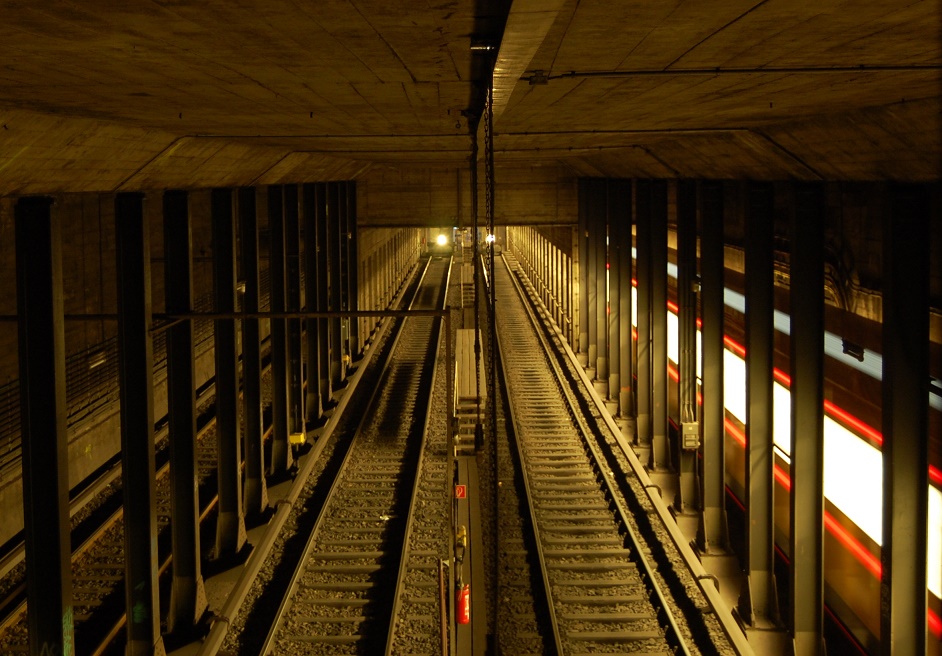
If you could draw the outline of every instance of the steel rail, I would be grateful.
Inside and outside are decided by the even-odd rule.
[[[261,655],[272,653],[291,608],[313,552],[327,519],[328,511],[342,490],[345,482],[344,475],[353,458],[358,440],[368,420],[372,418],[377,399],[384,393],[378,384],[371,392],[367,405],[368,410],[361,415],[357,423],[354,436],[347,445],[343,460],[335,475],[321,510],[308,536],[301,554],[298,559],[286,591],[280,602],[273,622],[260,650]],[[394,365],[395,353],[405,332],[405,322],[399,325],[378,378],[381,382]],[[427,260],[425,267],[410,304],[414,303],[422,282],[427,274],[431,260]],[[410,315],[409,311],[396,311],[403,317]]]
[[[221,648],[229,631],[232,621],[238,614],[273,547],[301,494],[313,469],[337,425],[351,398],[351,393],[357,386],[366,368],[377,350],[372,348],[367,351],[345,389],[347,393],[343,394],[323,429],[322,435],[310,452],[302,457],[303,462],[287,495],[276,504],[274,514],[268,523],[268,528],[245,564],[240,575],[219,612],[214,615],[210,629],[197,652],[197,656],[214,656]],[[392,323],[385,320],[376,332],[375,341],[381,340]],[[391,303],[399,303],[407,291],[403,285]],[[404,279],[411,279],[418,264],[416,263]]]
[[[668,533],[672,544],[676,548],[721,625],[724,633],[739,656],[754,656],[754,651],[726,603],[721,597],[716,579],[706,571],[701,562],[680,530],[672,513],[661,497],[659,488],[651,480],[644,467],[605,406],[604,400],[599,396],[566,340],[560,339],[560,347],[572,363],[583,385],[596,407],[605,423],[614,436],[621,453],[628,461],[634,474],[637,478],[662,525]]]
[[[386,656],[392,656],[398,617],[402,606],[402,598],[406,583],[409,561],[410,541],[414,524],[414,515],[422,481],[422,475],[428,438],[429,421],[432,414],[431,398],[430,394],[422,429],[423,436],[416,468],[417,474],[415,478],[409,504],[409,514],[407,518],[402,553],[399,564],[394,599],[385,651]],[[443,339],[450,340],[450,321],[445,321],[445,331],[440,320],[432,329],[434,334],[436,361]],[[450,260],[442,294],[441,302],[443,309],[447,310],[447,298],[454,261],[453,256]],[[437,364],[432,371],[429,389],[434,390],[441,364]],[[448,470],[445,474],[446,483],[450,481],[451,458],[448,457]],[[447,358],[444,366],[447,372],[452,370],[451,358]],[[451,422],[452,412],[448,407],[446,421]],[[442,630],[444,635],[447,628],[443,622]],[[443,603],[442,612],[446,608]],[[451,399],[450,395],[445,399]]]
[[[625,505],[621,495],[615,491],[619,488],[609,467],[603,466],[606,460],[597,443],[589,437],[593,432],[573,395],[572,389],[563,383],[565,375],[558,361],[554,358],[547,359],[569,408],[571,416],[580,429],[583,443],[588,447],[602,477],[610,499],[615,508],[617,521],[625,530],[633,547],[634,556],[641,565],[648,583],[649,591],[654,593],[657,604],[654,609],[667,621],[676,646],[687,656],[693,653],[680,630],[678,622],[668,603],[668,600],[655,577],[656,566],[652,564],[642,548],[644,542],[634,529],[629,519],[631,512]],[[552,346],[544,333],[545,327],[535,315],[531,305],[525,301],[531,297],[523,290],[519,280],[510,269],[504,257],[505,266],[521,299],[524,300],[524,308],[545,353],[556,351],[556,347]],[[538,295],[534,300],[547,310]]]

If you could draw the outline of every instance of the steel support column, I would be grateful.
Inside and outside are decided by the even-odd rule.
[[[356,181],[348,181],[347,186],[347,193],[348,203],[347,220],[349,276],[348,309],[354,312],[359,310],[359,266],[358,243]],[[359,359],[362,353],[361,332],[361,319],[351,319],[349,331],[350,355],[351,361]]]
[[[622,253],[625,246],[624,235],[627,211],[624,202],[623,185],[622,181],[610,180],[608,184],[607,200],[608,244],[608,289],[609,304],[608,327],[609,376],[608,395],[617,414],[621,388],[621,362],[623,355],[621,350],[622,342],[620,338],[621,323],[620,316],[621,309],[620,298],[624,290],[621,270],[623,265]]]
[[[47,197],[26,197],[18,200],[15,207],[15,222],[19,359],[22,476],[30,655],[58,654],[75,655],[70,536],[64,311],[60,222],[51,210],[54,199]]]
[[[747,541],[744,578],[737,609],[745,624],[753,628],[767,628],[778,625],[779,617],[774,570],[773,511],[773,313],[774,309],[773,282],[774,192],[770,183],[748,183],[746,207],[745,302],[747,408],[746,427],[747,439],[745,472],[746,494],[746,525]]]
[[[314,188],[315,196],[316,249],[317,291],[317,300],[316,311],[325,312],[329,310],[329,257],[327,195],[328,185],[324,183],[317,183]],[[317,319],[318,325],[318,371],[319,391],[321,398],[321,406],[325,411],[332,403],[332,389],[330,371],[330,320],[326,318]],[[380,263],[384,273],[388,268],[388,261],[384,258]]]
[[[569,252],[563,255],[562,285],[563,321],[562,324],[567,343],[573,348],[579,346],[574,343],[573,334],[573,323],[574,317],[572,311],[572,278],[573,272],[571,251],[573,245],[577,243],[578,239],[578,233],[576,228],[570,229],[570,245]]]
[[[311,183],[302,185],[301,221],[304,238],[305,302],[306,308],[313,311],[319,310],[318,290],[320,273],[317,267],[318,246],[317,239],[316,207],[318,198],[315,185]],[[305,329],[307,334],[306,349],[307,375],[306,404],[306,414],[308,421],[321,419],[323,412],[320,390],[320,359],[319,355],[320,333],[319,329],[320,319],[313,318],[305,320]]]
[[[299,201],[297,185],[285,185],[283,189],[286,260],[286,307],[288,311],[301,311],[301,283]],[[302,358],[302,323],[300,319],[288,319],[287,324],[288,350],[288,383],[289,433],[296,439],[304,439],[306,421],[304,409]]]
[[[553,315],[557,325],[565,338],[564,325],[562,280],[563,282],[563,253],[561,247],[553,247],[553,291],[555,302]]]
[[[167,384],[170,457],[173,573],[168,621],[170,633],[189,631],[198,623],[207,605],[201,569],[201,553],[199,529],[199,498],[193,482],[197,478],[195,377],[193,321],[182,321],[168,328],[166,339]],[[165,306],[168,313],[188,314],[193,311],[192,256],[192,232],[187,191],[166,191],[163,196],[165,279]]]
[[[589,218],[594,222],[595,274],[596,305],[595,305],[597,348],[596,371],[596,388],[604,399],[608,396],[609,358],[608,348],[609,336],[607,277],[608,255],[607,251],[608,209],[608,180],[593,181],[593,217]]]
[[[619,345],[618,378],[618,387],[613,387],[612,396],[617,389],[619,425],[625,436],[630,439],[634,438],[636,431],[635,420],[633,371],[632,364],[634,355],[632,289],[632,228],[633,218],[631,184],[627,179],[614,182],[613,194],[613,202],[618,211],[616,221],[617,231],[612,243],[617,245],[617,256],[613,256],[611,278],[613,282],[618,279],[618,295],[612,294],[613,316],[616,303],[618,307],[616,326]]]
[[[587,219],[588,191],[588,179],[578,179],[578,216],[576,262],[575,270],[578,276],[578,281],[574,289],[578,302],[578,307],[576,332],[578,337],[578,345],[577,352],[584,358],[588,358],[588,348],[589,342],[588,331],[589,311],[588,290],[590,277],[588,273],[589,241],[589,231]],[[582,364],[587,367],[588,360]]]
[[[268,502],[263,441],[264,429],[261,400],[261,372],[260,319],[245,319],[242,324],[243,415],[244,425],[245,465],[244,514],[257,520],[268,507]],[[245,187],[238,190],[237,201],[241,247],[241,277],[245,285],[242,308],[246,312],[260,312],[260,284],[258,227],[256,189],[252,187]]]
[[[215,386],[218,493],[215,558],[231,557],[241,551],[246,539],[242,502],[241,453],[241,437],[239,427],[239,371],[237,335],[238,327],[236,320],[215,320],[214,325]],[[237,306],[236,231],[232,189],[227,188],[211,190],[214,307],[217,312],[234,312]]]
[[[680,457],[678,469],[679,483],[674,501],[675,510],[682,513],[696,511],[699,507],[697,472],[697,455],[700,444],[700,430],[697,399],[697,368],[698,356],[696,338],[697,297],[699,282],[697,271],[697,183],[692,180],[681,180],[676,183],[677,233],[677,263],[678,267],[677,290],[678,309],[679,371]]]
[[[343,286],[342,275],[342,238],[340,232],[342,224],[340,201],[342,189],[340,183],[331,182],[327,184],[327,231],[329,284],[328,297],[328,311],[342,311]],[[342,318],[329,318],[330,354],[330,378],[332,390],[338,390],[344,385],[345,371],[342,357],[344,348],[343,341]]]
[[[355,264],[351,259],[350,243],[352,236],[350,229],[350,183],[345,181],[339,183],[339,197],[340,211],[338,232],[341,263],[341,309],[346,311],[352,307],[352,276],[351,271]],[[344,366],[344,377],[353,357],[351,342],[354,321],[350,319],[343,319],[342,325],[343,345],[342,361]]]
[[[588,308],[587,323],[588,345],[588,372],[594,381],[598,373],[599,341],[600,328],[598,307],[600,300],[598,292],[599,260],[599,251],[597,243],[600,222],[598,216],[600,211],[604,212],[604,186],[600,203],[599,196],[599,180],[592,179],[587,181],[586,188],[586,200],[584,205],[586,213],[587,242],[587,287],[586,291]],[[604,218],[600,221],[604,226]]]
[[[929,459],[928,428],[929,335],[928,331],[930,214],[927,188],[917,185],[894,185],[889,188],[889,211],[884,218],[883,245],[883,446],[883,524],[881,602],[881,654],[924,654],[927,646],[927,558],[928,466]]]
[[[637,443],[649,449],[651,445],[652,435],[652,350],[651,346],[652,330],[651,279],[652,274],[651,263],[651,181],[638,179],[635,183],[635,190],[637,257],[636,261],[637,273],[637,330],[638,334],[637,347]]]
[[[555,302],[556,298],[555,291],[555,280],[554,276],[555,272],[554,262],[556,249],[548,236],[544,236],[545,245],[544,250],[546,259],[545,260],[544,267],[546,278],[546,295],[547,299],[546,304],[547,312],[549,316],[555,319]]]
[[[294,464],[288,440],[290,428],[289,419],[289,360],[287,326],[287,319],[272,319],[270,323],[272,398],[272,438],[270,474],[284,477]],[[286,268],[286,248],[284,210],[284,188],[280,185],[268,186],[269,243],[270,307],[272,312],[283,312],[287,309]]]
[[[143,209],[143,193],[121,193],[115,197],[115,220],[116,234],[119,373],[123,505],[125,522],[125,600],[127,616],[127,644],[125,653],[129,656],[162,654],[164,649],[160,631],[160,611],[157,580],[157,532],[153,404],[153,370],[151,328],[151,293],[149,232]]]
[[[823,637],[824,444],[823,384],[824,362],[824,246],[825,204],[824,189],[818,184],[795,184],[791,200],[790,301],[791,451],[790,475],[792,483],[790,500],[791,602],[791,625],[793,653],[797,656],[823,656],[825,652]]]
[[[667,470],[673,468],[672,457],[668,440],[668,365],[667,342],[667,285],[668,183],[662,179],[651,182],[650,274],[651,294],[650,302],[651,324],[652,399],[651,408],[652,447],[648,465],[655,470]]]
[[[729,548],[728,526],[725,505],[725,409],[724,386],[724,218],[723,185],[718,182],[700,182],[699,205],[701,229],[701,262],[702,316],[701,342],[703,351],[702,386],[702,459],[701,510],[697,534],[697,546],[702,553],[713,554],[726,553]]]

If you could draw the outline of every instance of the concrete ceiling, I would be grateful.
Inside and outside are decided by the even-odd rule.
[[[938,1],[832,0],[709,0],[661,2],[594,0],[440,0],[435,3],[403,3],[380,0],[157,1],[128,3],[100,0],[5,2],[0,38],[0,194],[14,194],[301,182],[362,176],[372,165],[463,167],[470,145],[468,118],[481,111],[483,77],[495,55],[496,158],[499,166],[563,165],[586,175],[938,180],[942,155],[940,85],[942,10]]]

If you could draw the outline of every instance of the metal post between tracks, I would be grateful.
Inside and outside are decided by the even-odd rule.
[[[69,517],[65,347],[60,219],[52,212],[52,197],[19,198],[15,207],[16,240],[17,306],[19,313],[19,355],[23,482],[23,497],[30,653],[34,655],[51,652],[67,655],[74,654],[73,601],[68,524]]]
[[[259,517],[268,507],[267,483],[265,478],[264,429],[261,408],[261,361],[260,320],[242,321],[243,410],[245,477],[243,492],[243,510],[247,517]],[[241,243],[242,271],[241,276],[245,283],[242,306],[244,310],[255,312],[259,311],[260,287],[258,224],[256,190],[250,186],[238,190],[238,217]]]
[[[214,324],[215,392],[216,415],[218,496],[215,553],[217,559],[237,555],[246,543],[246,537],[242,504],[241,441],[239,406],[239,351],[237,339],[238,324],[217,319]],[[214,306],[218,312],[232,312],[237,306],[236,216],[234,210],[232,189],[220,188],[212,190],[211,203],[213,259],[213,284]]]
[[[173,573],[167,622],[170,633],[182,633],[196,626],[207,607],[201,564],[199,521],[200,508],[197,489],[192,483],[197,474],[196,449],[196,407],[194,373],[195,369],[193,327],[191,323],[180,323],[168,331],[166,356],[167,368],[167,394],[170,443],[171,511],[171,532]],[[192,228],[187,191],[167,191],[163,195],[165,272],[165,306],[172,311],[192,311],[193,288],[192,271]]]
[[[157,526],[154,473],[155,468],[153,404],[153,377],[152,336],[147,333],[151,311],[150,246],[148,226],[141,193],[120,193],[115,198],[115,231],[117,286],[117,301],[120,318],[118,326],[120,414],[123,500],[125,521],[125,603],[127,615],[127,641],[125,653],[129,656],[160,654],[164,652],[160,628],[160,609],[157,579]]]
[[[270,460],[270,472],[284,477],[294,464],[289,446],[289,372],[290,344],[288,338],[287,322],[284,317],[272,317],[270,328],[271,351],[272,441]],[[284,194],[284,187],[275,185],[268,188],[270,272],[270,307],[275,312],[287,311],[287,282]]]

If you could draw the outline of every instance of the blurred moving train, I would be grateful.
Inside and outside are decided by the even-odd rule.
[[[877,650],[880,630],[880,600],[882,524],[882,434],[878,429],[882,371],[882,355],[867,348],[849,348],[838,335],[825,332],[826,396],[841,402],[825,401],[824,440],[825,535],[825,599],[830,611],[865,650]],[[728,287],[724,293],[726,308],[724,375],[727,489],[738,506],[743,507],[745,472],[746,367],[743,340],[744,294]],[[776,336],[776,367],[774,371],[775,532],[777,552],[786,562],[789,558],[790,426],[790,402],[787,343],[791,318],[777,309],[774,316]],[[938,654],[942,623],[942,471],[929,463],[928,560],[928,631],[936,640],[928,653]],[[668,350],[670,382],[670,420],[674,428],[679,425],[677,364],[679,351],[677,305],[668,301]],[[931,381],[929,404],[930,453],[939,454],[942,433],[942,384],[936,377]],[[677,266],[668,264],[672,295],[676,286]],[[633,288],[633,317],[637,317],[636,295]],[[700,353],[700,331],[696,332]],[[702,374],[698,363],[698,380]]]

